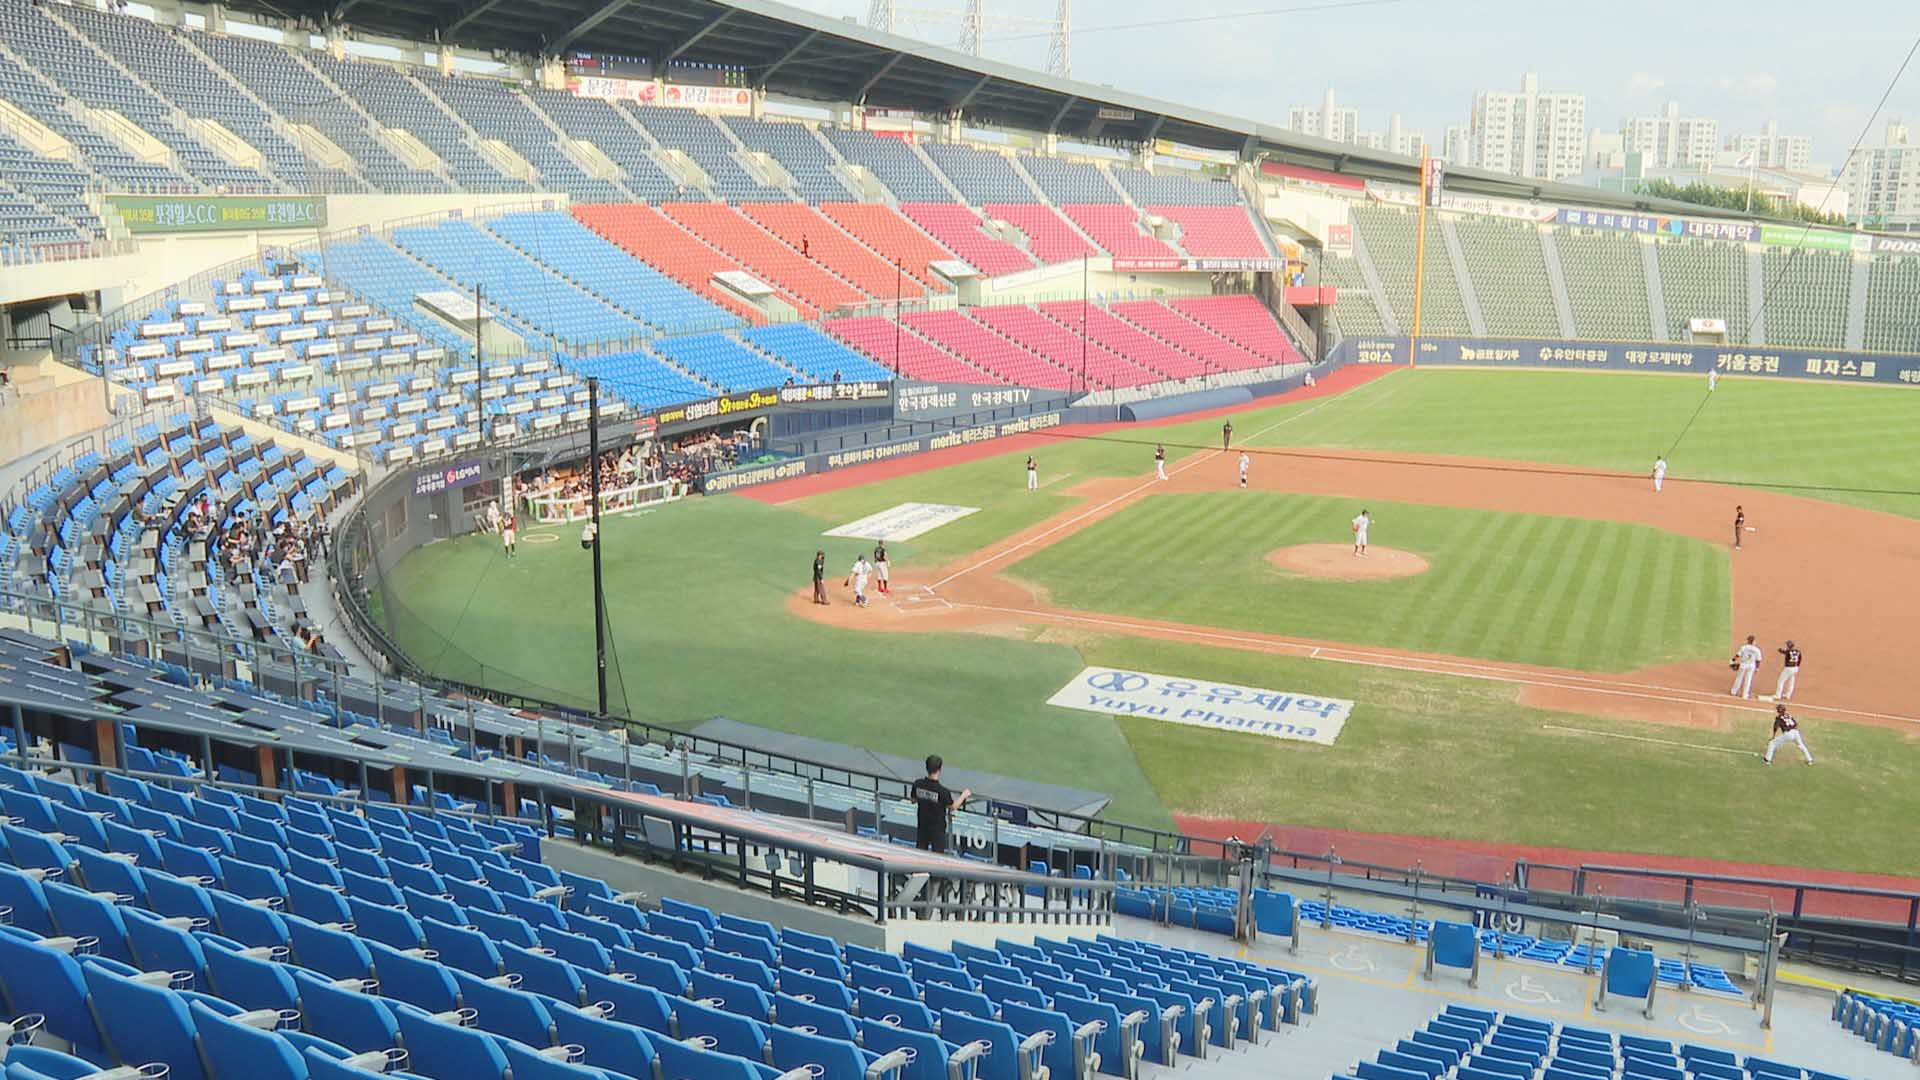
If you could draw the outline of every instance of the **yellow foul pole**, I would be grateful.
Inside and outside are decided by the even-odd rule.
[[[1419,177],[1419,199],[1415,270],[1413,286],[1413,307],[1408,359],[1410,365],[1417,361],[1417,343],[1421,332],[1424,283],[1424,270],[1427,236],[1425,227],[1427,219],[1428,205],[1429,153],[1423,144]]]

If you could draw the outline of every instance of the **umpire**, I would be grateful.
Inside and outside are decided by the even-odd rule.
[[[824,582],[825,566],[825,556],[823,551],[817,551],[812,568],[813,600],[815,604],[824,605],[828,604]]]

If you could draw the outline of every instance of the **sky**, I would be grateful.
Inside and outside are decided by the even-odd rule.
[[[1811,136],[1815,163],[1839,167],[1920,32],[1920,5],[1908,0],[1831,0],[1818,4],[1780,0],[1624,0],[1578,5],[1556,0],[1208,0],[1079,0],[1074,6],[1073,73],[1076,78],[1260,121],[1284,124],[1291,105],[1316,103],[1330,86],[1342,105],[1358,108],[1361,129],[1385,131],[1390,113],[1437,141],[1450,123],[1465,126],[1476,90],[1517,89],[1525,72],[1537,72],[1542,90],[1585,93],[1588,128],[1615,131],[1626,117],[1656,114],[1668,100],[1679,101],[1682,115],[1718,119],[1722,140],[1777,119],[1781,133]],[[997,59],[1042,68],[1048,44],[1034,28],[988,27],[984,52]],[[1866,145],[1880,144],[1886,119],[1902,115],[1920,127],[1920,58],[1915,58],[1867,135]],[[986,15],[1052,18],[1055,0],[986,0]],[[958,41],[959,24],[898,19],[898,32],[948,45]],[[797,6],[866,22],[870,0],[787,0]],[[906,0],[898,6],[960,10],[964,0]],[[1168,26],[1166,19],[1210,19]]]

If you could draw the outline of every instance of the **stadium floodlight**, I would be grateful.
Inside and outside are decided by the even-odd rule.
[[[897,34],[901,23],[946,24],[959,23],[958,51],[974,57],[981,56],[985,30],[1042,31],[1050,36],[1046,73],[1071,77],[1071,0],[1058,0],[1055,17],[1051,18],[986,13],[983,0],[967,0],[961,9],[898,5],[892,0],[871,0],[867,23],[870,29]]]

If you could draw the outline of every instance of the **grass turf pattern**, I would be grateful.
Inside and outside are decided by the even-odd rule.
[[[1660,663],[1716,657],[1731,634],[1727,553],[1706,543],[1645,526],[1603,521],[1373,501],[1373,543],[1415,552],[1432,564],[1427,572],[1400,579],[1350,582],[1305,577],[1275,569],[1264,558],[1274,548],[1306,543],[1347,543],[1356,500],[1235,491],[1152,496],[1014,564],[1010,574],[1043,587],[1053,602],[1065,607],[1348,643],[1587,670],[1624,671]]]

